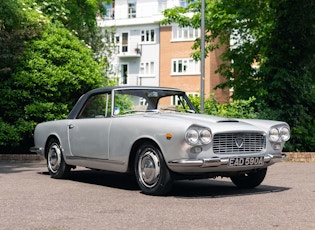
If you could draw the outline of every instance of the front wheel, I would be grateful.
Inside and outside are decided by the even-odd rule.
[[[52,178],[60,179],[65,178],[67,177],[71,169],[69,165],[68,166],[64,160],[61,147],[60,148],[60,143],[58,139],[54,138],[53,138],[51,139],[50,139],[47,146],[48,146],[47,151],[47,166],[49,173],[50,174]]]
[[[143,193],[150,195],[164,195],[169,192],[172,187],[172,180],[170,172],[167,167],[160,151],[156,146],[148,142],[143,144],[138,150],[136,155],[135,164],[135,174],[139,185]]]
[[[267,168],[263,168],[265,169],[260,169],[252,172],[240,174],[236,176],[232,176],[231,179],[234,184],[238,187],[241,188],[254,188],[261,184],[265,177],[267,170]]]

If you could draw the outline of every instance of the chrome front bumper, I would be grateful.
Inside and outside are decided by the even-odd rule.
[[[226,158],[212,157],[214,158],[202,159],[181,159],[169,161],[168,163],[170,166],[191,167],[199,167],[203,168],[210,167],[217,167],[223,165],[228,165],[229,159],[230,158]],[[264,156],[264,163],[267,164],[272,164],[281,161],[287,157],[286,154],[280,154],[274,155],[268,154]]]

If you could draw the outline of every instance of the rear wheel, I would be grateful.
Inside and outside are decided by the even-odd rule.
[[[240,174],[241,175],[233,176],[231,178],[232,181],[237,187],[242,188],[252,188],[256,187],[260,185],[264,179],[267,171],[267,168],[263,168],[265,169],[260,169],[252,172]]]
[[[172,180],[170,172],[167,167],[160,151],[156,146],[148,142],[145,143],[138,149],[135,161],[135,174],[139,185],[143,193],[151,195],[164,195],[169,192],[172,187]]]
[[[67,177],[71,169],[72,168],[68,165],[67,165],[63,158],[62,149],[61,149],[59,140],[55,138],[51,138],[49,141],[47,146],[48,146],[46,154],[47,158],[47,166],[49,173],[53,179],[54,178],[59,179]]]

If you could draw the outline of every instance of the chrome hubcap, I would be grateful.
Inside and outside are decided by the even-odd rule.
[[[141,182],[147,187],[154,187],[156,184],[159,178],[160,172],[160,164],[159,159],[153,151],[146,151],[141,157],[138,163],[138,169]]]
[[[61,159],[61,151],[59,145],[55,144],[52,144],[50,147],[47,158],[48,162],[48,166],[51,172],[56,173],[57,173],[60,167]]]

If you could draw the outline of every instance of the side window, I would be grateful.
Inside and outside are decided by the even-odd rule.
[[[148,107],[148,103],[147,103],[145,98],[138,96],[131,95],[125,94],[119,94],[119,91],[115,96],[115,100],[114,105],[115,103],[114,110],[114,115],[123,115],[137,113],[146,111]]]
[[[190,109],[188,104],[184,97],[181,95],[171,95],[173,96],[168,96],[161,98],[158,102],[158,109],[172,111],[186,111]]]
[[[99,118],[110,117],[111,115],[111,95],[109,94],[100,94],[90,97],[84,106],[77,119],[94,118]]]

